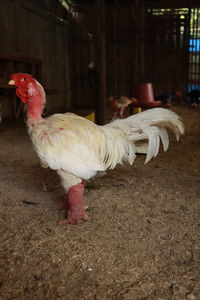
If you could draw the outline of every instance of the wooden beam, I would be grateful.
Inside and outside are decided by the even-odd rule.
[[[169,1],[163,0],[159,0],[161,1],[156,0],[152,1],[144,1],[146,7],[151,8],[187,8],[200,7],[200,1],[198,0],[167,0]]]
[[[97,124],[101,125],[105,124],[106,118],[106,98],[107,94],[106,77],[106,41],[105,22],[106,24],[105,17],[105,5],[104,0],[96,0],[96,4],[97,26],[97,34],[96,38],[97,50],[97,61],[98,83],[98,94],[96,102],[96,120]]]

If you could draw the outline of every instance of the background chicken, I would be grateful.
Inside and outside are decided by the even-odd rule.
[[[174,92],[170,92],[164,93],[160,95],[155,96],[155,100],[157,101],[161,101],[162,102],[162,106],[166,107],[167,108],[172,107],[172,105],[176,103],[180,103],[182,95],[182,93],[178,90]]]
[[[188,100],[190,105],[195,108],[200,107],[200,90],[194,89],[188,93],[187,94]]]
[[[86,181],[96,175],[97,171],[104,171],[108,169],[112,169],[118,164],[126,161],[132,165],[136,156],[136,152],[139,147],[141,142],[146,142],[146,162],[157,155],[159,150],[160,139],[166,152],[169,142],[167,131],[165,128],[169,128],[175,133],[177,140],[184,131],[184,127],[178,115],[171,111],[161,108],[151,109],[124,119],[118,119],[104,126],[99,126],[91,122],[86,119],[71,113],[59,114],[55,114],[45,119],[41,116],[45,103],[45,93],[41,85],[29,75],[20,73],[18,74],[13,74],[9,83],[16,86],[16,93],[27,107],[27,123],[28,131],[36,151],[42,163],[57,171],[61,179],[62,184],[67,194],[67,202],[66,206],[67,218],[60,223],[65,224],[75,223],[81,220],[87,220],[88,218],[85,208],[84,197],[84,186]]]
[[[108,102],[110,105],[113,115],[114,118],[123,118],[124,116],[124,112],[127,107],[131,104],[137,103],[137,100],[134,98],[129,98],[125,96],[121,96],[118,100],[116,97],[111,96],[108,98]]]

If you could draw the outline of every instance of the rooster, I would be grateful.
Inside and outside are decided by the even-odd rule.
[[[72,113],[56,114],[46,118],[41,117],[46,102],[46,98],[44,90],[40,83],[28,74],[18,73],[12,75],[9,84],[16,86],[16,94],[26,106],[28,132],[32,141],[34,148],[40,159],[43,166],[47,166],[56,171],[60,177],[62,185],[67,194],[66,211],[66,219],[60,222],[62,224],[71,224],[88,219],[84,199],[84,189],[86,181],[95,176],[97,172],[112,169],[117,165],[126,161],[132,165],[136,157],[136,153],[140,147],[141,142],[143,142],[142,147],[146,146],[146,163],[158,154],[161,139],[165,151],[167,150],[169,142],[168,136],[166,128],[170,128],[174,133],[177,139],[184,133],[184,127],[182,122],[177,114],[169,110],[162,108],[157,108],[151,109],[124,119],[118,119],[104,126],[99,126],[88,120]]]

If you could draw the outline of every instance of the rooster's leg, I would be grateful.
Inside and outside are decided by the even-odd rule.
[[[84,189],[85,183],[81,182],[74,186],[70,187],[68,191],[67,208],[67,218],[59,223],[62,224],[71,224],[76,223],[83,220],[87,220],[89,218],[88,217],[85,210],[84,191]]]

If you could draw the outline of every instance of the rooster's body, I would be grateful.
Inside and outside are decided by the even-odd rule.
[[[85,181],[95,176],[98,171],[104,171],[108,169],[112,169],[118,164],[126,161],[132,164],[142,144],[143,152],[145,148],[147,162],[158,154],[161,139],[165,152],[168,147],[169,141],[167,132],[165,128],[169,128],[176,134],[177,140],[184,131],[183,125],[177,114],[169,110],[158,108],[145,111],[122,120],[118,119],[104,126],[99,126],[86,119],[71,113],[61,114],[56,114],[46,119],[42,118],[42,112],[45,101],[45,94],[41,85],[29,75],[25,74],[14,74],[11,78],[11,84],[15,84],[17,90],[17,94],[27,106],[27,124],[29,133],[35,149],[43,165],[49,166],[52,169],[56,170],[61,178],[62,184],[67,193],[68,198],[66,207],[68,212],[67,219],[61,223],[74,223],[88,218],[85,209],[84,196],[83,198]]]

